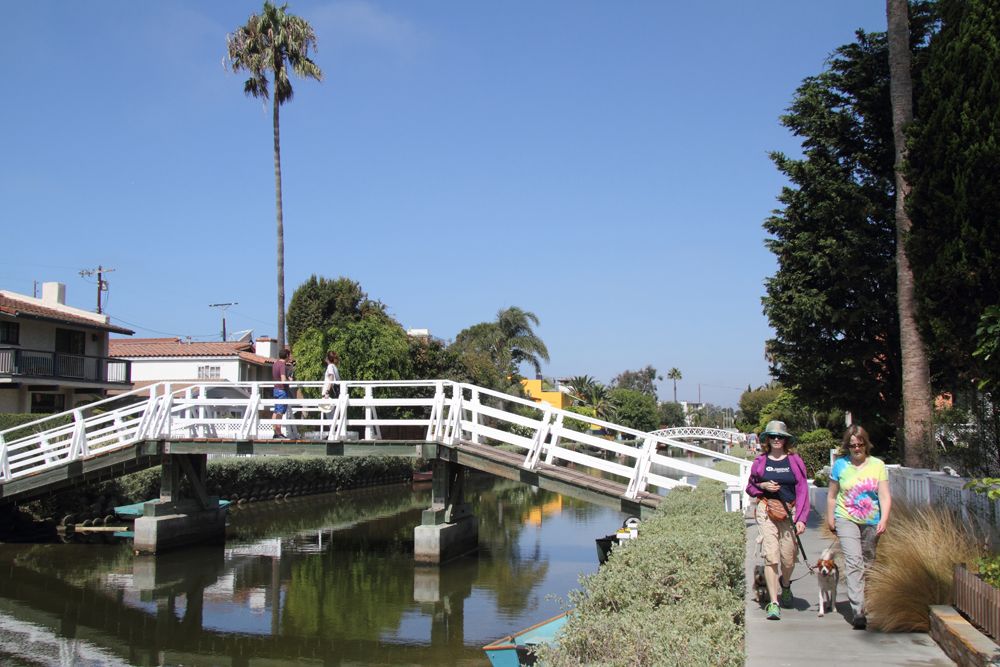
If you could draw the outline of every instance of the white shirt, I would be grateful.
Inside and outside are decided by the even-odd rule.
[[[335,364],[331,363],[328,363],[324,377],[324,383],[322,391],[322,395],[325,396],[330,392],[332,385],[336,382],[340,382],[339,372]]]

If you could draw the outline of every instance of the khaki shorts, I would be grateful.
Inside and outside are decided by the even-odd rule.
[[[776,523],[767,515],[766,502],[757,502],[755,517],[759,527],[761,551],[766,565],[775,565],[780,564],[787,568],[791,568],[797,562],[797,549],[791,517]]]

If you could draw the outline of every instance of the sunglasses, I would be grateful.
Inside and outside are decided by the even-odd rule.
[[[788,436],[780,435],[769,434],[767,437],[771,439],[778,440],[783,440],[783,441],[788,439]]]

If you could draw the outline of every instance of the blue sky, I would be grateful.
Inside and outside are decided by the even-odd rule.
[[[324,82],[295,81],[295,98],[281,110],[287,298],[311,274],[352,277],[407,327],[425,328],[445,339],[513,304],[537,314],[551,357],[546,376],[590,374],[606,382],[625,369],[679,367],[678,399],[735,405],[743,388],[769,380],[762,346],[771,333],[760,306],[764,279],[776,269],[761,228],[784,181],[766,157],[769,150],[797,151],[798,143],[777,122],[803,77],[818,73],[834,48],[853,39],[854,29],[885,30],[884,3],[869,0],[693,3],[670,0],[622,2],[299,1],[288,9],[313,23]],[[94,308],[96,286],[77,272],[101,265],[111,268],[107,313],[140,336],[176,335],[218,341],[221,315],[209,303],[239,302],[227,312],[227,329],[276,335],[275,222],[270,110],[241,92],[244,77],[224,70],[225,37],[262,6],[255,2],[111,2],[33,2],[6,6],[7,29],[0,51],[7,68],[0,199],[6,248],[0,270],[0,288],[31,294],[33,281],[62,280],[72,306]],[[671,382],[662,381],[660,398],[672,398]]]

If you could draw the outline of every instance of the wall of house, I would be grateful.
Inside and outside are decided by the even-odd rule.
[[[56,328],[84,332],[85,338],[84,354],[88,356],[107,356],[107,340],[109,335],[105,332],[101,332],[70,324],[61,324],[18,318],[19,328],[19,347],[23,349],[33,349],[47,351],[55,351]]]
[[[199,367],[206,366],[219,367],[220,371],[219,381],[241,382],[239,366],[241,362],[236,357],[227,359],[198,357],[185,357],[183,358],[132,358],[132,382],[183,380],[189,381],[199,379]]]

